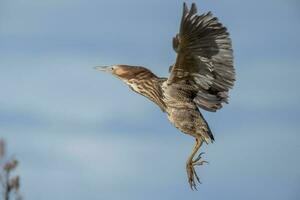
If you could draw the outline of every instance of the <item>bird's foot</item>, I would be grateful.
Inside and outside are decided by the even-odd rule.
[[[195,160],[188,161],[186,167],[188,179],[188,181],[192,190],[197,190],[196,183],[196,181],[201,184],[200,180],[195,170],[194,166],[201,165],[205,164],[203,163],[208,163],[207,161],[203,160],[202,159],[202,155],[205,153],[201,152]]]
[[[193,165],[203,165],[205,163],[209,164],[208,163],[208,162],[202,159],[202,154],[203,156],[204,152],[200,152],[202,153],[199,153],[198,157],[193,161]]]

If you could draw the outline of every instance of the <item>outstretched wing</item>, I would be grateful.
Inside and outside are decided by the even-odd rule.
[[[201,15],[197,15],[197,9],[195,4],[193,2],[190,11],[184,2],[183,14],[179,32],[173,39],[173,49],[178,53],[176,62],[170,70],[171,74],[167,82],[168,85],[174,85],[191,94],[190,96],[197,105],[202,108],[209,111],[215,111],[222,107],[222,103],[227,102],[228,96],[228,90],[233,87],[235,79],[235,72],[233,66],[233,52],[230,38],[226,28],[219,22],[217,18],[213,16],[211,12],[206,13]]]

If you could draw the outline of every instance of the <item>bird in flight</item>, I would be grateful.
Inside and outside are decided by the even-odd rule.
[[[191,153],[186,163],[186,168],[188,180],[191,189],[196,189],[196,182],[201,182],[195,170],[195,166],[207,163],[202,158],[203,153],[196,155],[201,146],[204,142],[207,144],[214,142],[214,137],[208,124],[200,112],[199,108],[207,111],[214,112],[222,108],[223,103],[228,103],[228,91],[233,87],[235,79],[235,71],[233,65],[233,53],[230,36],[227,30],[211,12],[201,14],[197,14],[197,9],[194,3],[190,6],[190,10],[184,2],[183,11],[179,32],[173,39],[173,48],[177,54],[176,62],[168,68],[170,74],[168,78],[158,77],[147,68],[140,66],[133,66],[120,64],[108,66],[96,66],[97,70],[109,73],[120,79],[126,84],[135,92],[146,97],[159,106],[162,111],[166,113],[169,120],[174,126],[182,132],[195,137],[195,144]]]

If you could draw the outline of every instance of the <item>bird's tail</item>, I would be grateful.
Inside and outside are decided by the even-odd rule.
[[[207,132],[205,132],[204,137],[206,143],[208,144],[209,143],[213,143],[214,141],[214,137],[212,132],[210,128],[206,122],[207,126]]]
[[[212,132],[207,122],[204,117],[203,117],[201,113],[200,114],[206,125],[205,130],[203,130],[201,136],[202,134],[203,138],[207,144],[215,142],[214,141],[214,137]]]

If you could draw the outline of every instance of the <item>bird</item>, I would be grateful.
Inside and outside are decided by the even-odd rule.
[[[172,43],[173,48],[177,55],[175,62],[169,68],[169,77],[160,77],[156,75],[148,69],[142,66],[135,66],[120,64],[94,67],[99,71],[106,72],[116,77],[125,83],[131,89],[135,92],[146,97],[157,105],[167,116],[170,122],[183,133],[194,137],[195,143],[191,153],[186,162],[186,170],[189,187],[193,190],[197,190],[197,184],[201,182],[194,167],[209,163],[202,159],[203,152],[196,155],[203,143],[209,144],[214,142],[214,136],[207,122],[204,118],[200,110],[215,112],[223,107],[223,105],[228,103],[229,94],[229,90],[233,88],[235,80],[235,70],[233,62],[233,52],[231,39],[227,28],[209,11],[198,15],[196,4],[192,3],[190,8],[183,2],[183,11],[179,31],[173,38]]]

